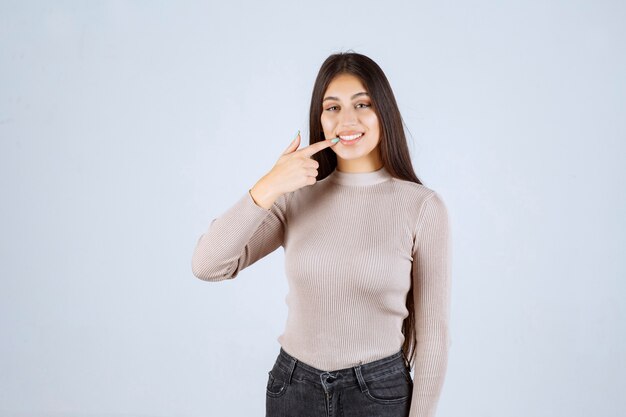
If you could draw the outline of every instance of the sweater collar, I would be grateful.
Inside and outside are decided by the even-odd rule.
[[[375,171],[365,172],[343,172],[338,170],[337,167],[328,175],[329,180],[338,184],[352,186],[359,186],[379,184],[393,178],[384,166]]]

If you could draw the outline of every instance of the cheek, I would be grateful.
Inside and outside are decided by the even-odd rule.
[[[320,119],[321,124],[324,130],[332,130],[333,126],[334,128],[334,123],[330,118],[323,116]]]
[[[366,123],[373,137],[376,137],[377,142],[378,141],[380,134],[380,128],[378,122],[378,120],[376,116],[372,117],[373,118],[368,119]]]
[[[375,113],[371,112],[373,113],[366,115],[363,120],[366,124],[372,128],[377,128],[378,126],[378,119]]]

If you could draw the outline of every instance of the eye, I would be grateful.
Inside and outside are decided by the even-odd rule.
[[[356,105],[358,106],[362,105],[365,106],[360,108],[367,108],[371,107],[371,104],[364,103],[360,103]],[[328,108],[327,107],[326,111],[331,111],[331,109],[333,109],[337,107],[338,106],[332,106]]]

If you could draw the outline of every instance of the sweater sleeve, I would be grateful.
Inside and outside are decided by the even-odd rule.
[[[198,278],[205,281],[219,281],[235,278],[239,272],[275,250],[283,244],[286,221],[286,200],[289,193],[281,195],[268,210],[256,204],[249,189],[236,203],[218,217],[212,219],[207,231],[199,237],[191,259],[192,272]]]
[[[409,417],[434,417],[447,370],[448,352],[451,342],[449,328],[451,277],[451,233],[446,205],[438,193],[433,192],[424,203],[417,226],[413,251],[413,267],[412,271],[416,334],[414,383]]]

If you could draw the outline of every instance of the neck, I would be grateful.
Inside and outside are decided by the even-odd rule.
[[[340,171],[336,168],[328,177],[330,181],[338,184],[352,186],[359,186],[379,184],[393,178],[384,166],[375,171],[365,172],[346,172]]]

